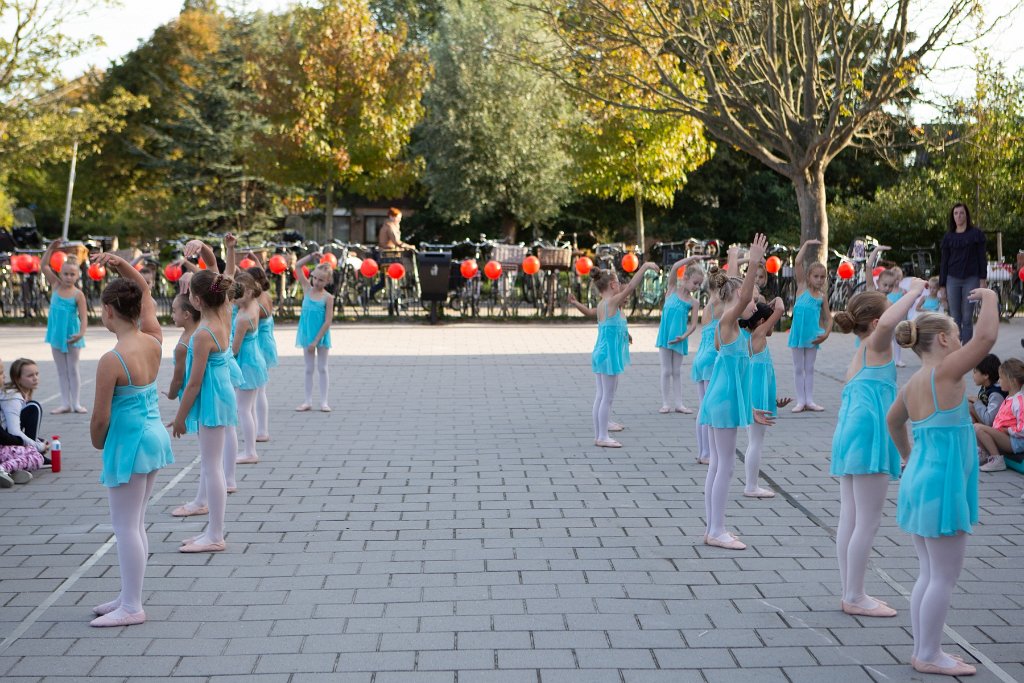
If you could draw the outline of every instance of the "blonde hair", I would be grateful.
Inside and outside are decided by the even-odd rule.
[[[923,353],[931,350],[938,335],[945,333],[950,334],[956,329],[956,325],[952,318],[942,313],[930,312],[920,313],[914,320],[904,320],[897,325],[894,336],[896,341],[901,347],[913,349],[919,356]]]
[[[718,300],[724,303],[731,301],[736,293],[742,285],[743,279],[736,277],[729,277],[726,271],[716,266],[711,268],[708,275],[708,279],[709,289],[717,293]]]
[[[1024,362],[1015,358],[1011,358],[1002,362],[998,369],[1009,378],[1016,382],[1018,386],[1024,387]]]
[[[12,362],[8,381],[3,385],[3,389],[7,391],[13,391],[23,395],[26,399],[30,399],[33,392],[22,388],[19,383],[22,371],[26,366],[39,366],[34,360],[23,358],[19,358]]]
[[[940,278],[937,276],[932,276],[928,281],[929,294],[937,294],[939,287]]]
[[[703,280],[707,275],[704,269],[700,264],[695,263],[687,266],[682,279],[684,280],[694,274],[699,274]]]

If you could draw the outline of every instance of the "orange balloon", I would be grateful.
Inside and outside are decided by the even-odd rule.
[[[387,274],[391,279],[398,280],[404,277],[406,272],[404,266],[400,263],[395,262],[388,265]]]
[[[332,269],[336,269],[338,264],[338,260],[336,256],[332,253],[324,253],[320,260],[320,263],[329,265]]]
[[[628,253],[623,256],[621,264],[624,270],[629,273],[635,272],[639,266],[639,258],[634,253]]]
[[[766,260],[765,267],[766,271],[771,274],[777,274],[781,270],[782,262],[780,258],[776,256],[771,256]]]
[[[526,257],[522,263],[522,267],[525,274],[530,275],[536,274],[540,269],[540,260],[535,256],[531,255]]]
[[[885,267],[883,266],[877,266],[873,269],[872,273],[874,277],[878,277],[881,273],[885,271]]]
[[[677,274],[677,279],[682,279],[684,276],[686,270],[686,266],[682,265],[677,269],[676,276]]]
[[[171,282],[176,282],[183,276],[183,269],[178,263],[170,263],[165,267],[164,272],[165,277]]]
[[[302,271],[305,277],[308,278],[310,273],[310,269],[305,265],[302,266]],[[293,267],[293,276],[298,280],[298,269]]]
[[[94,281],[102,280],[105,276],[106,272],[105,267],[97,263],[92,263],[87,270],[88,277]]]
[[[371,278],[377,275],[379,271],[379,267],[375,260],[367,257],[362,263],[360,267],[360,272],[364,277]]]
[[[284,256],[280,254],[278,254],[271,257],[268,264],[271,272],[277,275],[283,274],[287,269],[287,262]]]
[[[238,264],[241,269],[246,270],[257,265],[256,261],[248,258],[243,258]]]
[[[49,263],[52,270],[58,273],[67,259],[67,255],[63,252],[59,251],[52,252]]]
[[[837,267],[837,272],[838,276],[842,279],[849,279],[853,277],[855,271],[853,265],[848,262],[844,261]]]
[[[475,259],[467,259],[460,264],[460,272],[463,278],[467,279],[471,279],[477,275],[479,268]]]
[[[502,268],[499,262],[491,260],[484,266],[484,272],[487,277],[492,280],[498,279],[502,273]]]
[[[576,272],[581,276],[585,276],[589,274],[593,267],[593,261],[588,257],[584,256],[577,259],[575,266]]]
[[[198,258],[198,268],[201,270],[205,270],[207,269],[207,265],[201,257],[199,260]]]

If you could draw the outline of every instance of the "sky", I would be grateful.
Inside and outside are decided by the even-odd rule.
[[[182,5],[181,0],[121,0],[118,6],[94,11],[83,21],[74,26],[72,32],[83,37],[92,34],[100,36],[106,45],[67,63],[64,68],[65,75],[74,76],[93,65],[104,68],[151,35],[156,28],[177,16]],[[951,49],[944,54],[930,82],[921,83],[922,93],[929,99],[939,100],[952,96],[969,96],[973,90],[974,80],[972,69],[976,59],[969,49]],[[1024,28],[1024,9],[1018,8],[1002,26],[982,39],[982,43],[997,61],[1003,61],[1011,73],[1024,68],[1024,47],[1020,36]],[[1022,0],[982,0],[985,17],[989,20],[1006,14]],[[288,0],[236,0],[236,4],[244,5],[251,9],[278,10],[292,3]],[[936,110],[923,104],[915,107],[915,117],[923,122],[935,116]],[[936,0],[935,6],[941,6],[944,0]]]

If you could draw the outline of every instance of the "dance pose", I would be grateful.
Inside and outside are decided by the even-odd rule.
[[[596,377],[596,393],[592,413],[596,447],[619,448],[623,444],[609,437],[611,409],[620,376],[630,362],[629,353],[629,340],[627,320],[620,307],[641,282],[645,271],[658,271],[658,265],[647,261],[634,275],[626,285],[621,285],[614,270],[599,270],[592,272],[593,285],[602,297],[597,307],[598,334],[592,354],[592,369]],[[611,422],[619,431],[622,427]]]
[[[146,281],[128,262],[113,254],[105,253],[94,257],[94,262],[117,271],[122,276],[105,287],[101,296],[103,325],[118,337],[114,349],[101,357],[97,369],[95,398],[90,430],[92,445],[103,452],[100,483],[108,488],[110,512],[116,540],[122,588],[117,598],[94,608],[95,617],[90,625],[96,627],[124,626],[143,623],[146,617],[142,604],[142,590],[148,555],[145,513],[158,470],[174,462],[169,436],[160,419],[157,383],[161,357],[162,335],[153,299],[148,292]]]
[[[796,393],[797,397],[792,412],[797,413],[807,410],[819,412],[825,409],[814,402],[813,392],[814,378],[814,366],[819,345],[829,336],[832,322],[827,300],[827,271],[822,263],[815,261],[806,264],[805,250],[808,246],[821,244],[820,240],[807,240],[800,248],[794,260],[794,271],[797,284],[797,297],[794,306],[788,345],[792,349]]]
[[[751,400],[753,409],[774,417],[778,408],[785,407],[792,399],[777,397],[776,377],[767,338],[785,311],[785,305],[781,298],[775,298],[770,304],[758,303],[755,312],[749,319],[739,322],[750,331],[751,369]],[[770,498],[776,496],[774,491],[758,486],[758,480],[764,440],[768,425],[760,422],[752,422],[748,427],[748,444],[744,458],[746,479],[743,496],[755,498]]]
[[[279,365],[277,346],[275,336],[274,310],[272,299],[269,293],[270,289],[270,283],[262,264],[248,268],[248,273],[252,276],[261,290],[257,300],[259,308],[258,341],[268,371]],[[270,442],[269,415],[269,403],[267,395],[267,383],[257,389],[256,406],[256,442]],[[248,257],[259,263],[255,256],[251,252]]]
[[[690,265],[706,257],[687,257],[672,264],[668,279],[668,290],[663,307],[656,341],[661,365],[661,389],[663,402],[659,412],[663,414],[673,412],[692,414],[693,410],[685,406],[682,396],[681,366],[683,357],[688,354],[688,338],[696,330],[699,306],[692,294],[701,287],[704,279],[704,270],[698,265]],[[685,273],[680,278],[679,271],[686,267]]]
[[[7,419],[0,405],[0,488],[9,488],[16,484],[25,484],[32,480],[33,476],[30,472],[44,467],[44,458],[33,439],[28,439],[20,434],[11,433],[7,428]],[[4,386],[4,366],[0,360],[0,386]],[[16,431],[20,431],[22,410],[19,411]],[[0,401],[4,400],[0,394]],[[34,407],[34,411],[39,409]]]
[[[303,349],[305,364],[305,401],[295,409],[300,412],[309,411],[312,407],[312,400],[314,365],[320,381],[320,411],[331,412],[328,402],[329,382],[327,363],[331,342],[330,328],[333,320],[334,308],[334,298],[325,288],[332,278],[329,266],[322,264],[313,269],[308,279],[301,267],[313,258],[314,254],[308,254],[296,263],[295,272],[303,291],[303,299],[297,331],[296,346]]]
[[[953,590],[963,565],[968,535],[978,518],[978,463],[963,377],[990,352],[998,333],[998,298],[994,291],[984,288],[972,290],[968,299],[982,303],[972,339],[962,346],[954,319],[939,313],[924,313],[912,321],[901,321],[894,332],[901,346],[915,350],[923,365],[902,389],[888,413],[888,427],[893,441],[907,463],[900,484],[897,509],[898,525],[912,536],[921,569],[911,595],[911,621],[914,643],[911,665],[919,672],[956,676],[975,674],[976,668],[941,650],[942,633]],[[913,448],[905,426],[910,420],[913,434]]]
[[[209,522],[204,532],[183,542],[180,552],[213,552],[225,550],[224,521],[227,490],[222,462],[227,428],[236,426],[238,418],[234,387],[241,383],[241,372],[228,347],[229,331],[229,292],[232,286],[230,279],[213,271],[214,267],[194,274],[189,287],[190,302],[201,312],[200,323],[190,340],[186,361],[186,384],[172,428],[173,435],[177,438],[186,433],[198,433],[201,462],[201,482],[209,512]],[[185,246],[186,258],[210,248],[195,240]]]
[[[57,372],[61,396],[61,406],[51,411],[51,414],[82,413],[88,412],[80,403],[80,392],[81,380],[79,368],[80,351],[85,345],[84,338],[88,323],[86,298],[77,283],[81,273],[77,257],[68,254],[58,274],[51,268],[50,261],[54,253],[61,244],[61,240],[53,240],[42,257],[42,271],[53,290],[47,321],[46,342],[50,344]]]
[[[835,324],[842,334],[854,333],[861,341],[860,352],[855,354],[848,367],[837,424],[833,439],[830,474],[840,478],[840,510],[836,544],[842,591],[841,609],[848,614],[877,617],[893,617],[897,612],[883,602],[866,594],[864,585],[869,557],[881,519],[890,479],[899,479],[901,468],[899,453],[888,435],[885,421],[887,413],[897,394],[897,375],[892,353],[892,342],[897,324],[902,321],[925,284],[923,280],[913,279],[910,285],[910,294],[892,305],[882,292],[869,291],[856,294],[850,300],[846,310],[835,314]]]
[[[246,270],[235,274],[233,296],[239,312],[236,320],[232,351],[242,372],[243,381],[236,389],[236,398],[238,403],[239,421],[246,447],[245,452],[241,457],[237,457],[237,439],[233,450],[230,440],[225,450],[224,466],[228,491],[235,488],[234,464],[253,464],[259,461],[256,449],[256,399],[258,389],[266,386],[268,379],[267,365],[258,338],[259,305],[256,298],[261,290],[254,279]]]
[[[902,271],[895,267],[884,270],[878,277],[877,290],[885,294],[887,299],[890,304],[894,304],[902,299],[904,295],[903,291],[900,287],[900,283],[902,279]],[[894,339],[891,344],[893,357],[896,368],[907,367],[901,360],[902,354],[902,349]]]
[[[705,485],[705,508],[707,527],[704,544],[736,550],[746,549],[746,545],[725,529],[725,509],[735,461],[737,430],[750,424],[755,416],[751,398],[750,334],[740,326],[740,319],[749,318],[755,311],[754,291],[757,269],[754,264],[761,263],[768,242],[763,234],[756,234],[750,248],[750,264],[743,279],[729,278],[717,268],[712,268],[708,278],[715,284],[723,311],[715,332],[715,342],[718,354],[699,414],[700,421],[710,427],[710,437],[714,442]]]
[[[973,424],[977,440],[981,464],[980,470],[986,472],[997,472],[1006,470],[1005,457],[1012,456],[1019,461],[1024,449],[1024,373],[1024,363],[1017,359],[1008,359],[999,366],[999,383],[1009,395],[1001,404],[991,426],[978,423]]]
[[[691,378],[696,384],[699,401],[703,403],[718,353],[715,343],[715,336],[721,314],[724,309],[718,298],[717,284],[722,278],[713,278],[707,277],[709,300],[702,312],[702,328],[700,341],[691,368]],[[709,464],[714,447],[713,441],[710,437],[710,429],[707,424],[702,423],[698,414],[695,421],[698,449],[697,460],[699,464]]]

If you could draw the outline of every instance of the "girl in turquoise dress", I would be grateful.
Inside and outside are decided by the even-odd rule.
[[[904,292],[900,287],[900,283],[903,279],[902,270],[898,268],[891,268],[881,272],[877,280],[877,289],[885,295],[890,304],[895,304],[904,296]],[[898,344],[893,339],[892,346],[892,350],[894,362],[897,368],[906,367],[901,358],[902,350]]]
[[[233,294],[239,313],[236,320],[232,351],[241,371],[243,379],[236,391],[241,432],[246,445],[244,454],[238,457],[238,438],[233,443],[228,442],[225,453],[225,470],[228,489],[235,488],[234,464],[253,464],[259,461],[256,449],[256,400],[258,388],[265,387],[269,378],[265,358],[259,344],[258,333],[259,306],[256,300],[260,289],[254,278],[245,271],[236,272]]]
[[[593,285],[599,293],[601,298],[596,309],[598,324],[598,334],[592,354],[592,369],[596,376],[596,394],[592,412],[596,447],[621,448],[621,443],[609,437],[608,431],[612,405],[619,378],[629,364],[629,336],[626,318],[620,308],[640,283],[646,271],[658,271],[658,265],[646,261],[625,286],[620,284],[614,270],[597,270],[592,275]]]
[[[162,336],[153,298],[149,295],[145,280],[128,262],[112,254],[98,254],[94,262],[117,271],[121,277],[111,282],[101,294],[103,325],[118,337],[114,349],[101,357],[97,368],[95,401],[90,430],[93,447],[102,450],[102,473],[99,481],[107,488],[120,570],[121,588],[118,598],[93,608],[97,617],[90,624],[96,627],[124,626],[143,623],[146,617],[142,604],[142,590],[148,555],[145,511],[159,469],[174,462],[170,440],[160,417],[156,379],[160,369]]]
[[[688,339],[697,328],[699,305],[693,295],[703,283],[705,275],[703,268],[693,263],[706,257],[689,257],[680,260],[671,266],[668,278],[668,288],[663,307],[656,341],[661,365],[661,388],[663,403],[659,413],[673,412],[692,414],[693,410],[685,406],[682,395],[682,381],[681,370],[683,357],[688,354]]]
[[[724,308],[718,300],[716,284],[720,278],[713,279],[707,277],[708,301],[702,312],[702,329],[699,346],[695,354],[691,370],[691,379],[696,383],[698,399],[703,403],[718,352],[715,346],[715,337],[719,318]],[[698,414],[695,421],[698,450],[697,459],[699,464],[709,464],[714,445],[710,436],[710,428],[701,422]]]
[[[865,577],[875,535],[880,524],[890,481],[899,478],[901,464],[898,453],[888,434],[885,418],[897,395],[897,373],[892,352],[892,342],[897,324],[905,318],[910,307],[924,287],[923,280],[911,280],[909,295],[893,304],[879,291],[859,292],[851,298],[845,311],[835,314],[835,325],[842,334],[854,333],[861,342],[849,364],[832,446],[830,473],[839,479],[840,510],[836,538],[836,547],[841,586],[841,609],[848,614],[873,617],[893,617],[897,612],[881,600],[865,594]]]
[[[922,366],[901,389],[887,416],[890,435],[906,464],[898,493],[897,522],[911,536],[918,556],[920,571],[911,596],[911,621],[914,643],[911,664],[916,671],[954,676],[974,675],[976,668],[941,650],[942,636],[952,594],[964,562],[967,538],[978,518],[978,460],[974,434],[966,400],[964,378],[991,350],[998,336],[998,299],[995,292],[984,287],[972,291],[968,299],[982,304],[972,340],[961,346],[958,329],[952,318],[940,313],[924,313],[913,320],[898,323],[895,338],[904,348],[912,348],[922,361]],[[905,428],[909,420],[913,435],[913,446]]]
[[[750,334],[738,324],[742,318],[748,318],[755,310],[754,291],[758,265],[763,258],[768,243],[764,235],[756,234],[750,248],[748,269],[742,281],[737,278],[729,278],[715,267],[708,276],[718,293],[722,314],[715,332],[715,342],[718,353],[706,393],[700,407],[699,420],[710,427],[710,436],[714,442],[705,485],[705,508],[707,527],[704,544],[731,549],[741,550],[747,547],[725,528],[725,509],[734,466],[737,430],[750,424],[755,418],[751,399]]]
[[[185,258],[190,258],[201,253],[205,262],[212,265],[194,275],[189,284],[189,300],[201,314],[200,324],[191,338],[186,358],[186,384],[172,428],[172,435],[177,438],[186,433],[198,433],[200,453],[200,478],[203,483],[209,514],[208,524],[200,535],[184,540],[178,551],[187,553],[223,551],[226,547],[224,524],[227,494],[223,461],[227,428],[237,426],[238,415],[234,387],[241,383],[241,374],[228,345],[230,334],[230,306],[229,293],[233,284],[230,278],[216,272],[216,261],[210,248],[198,240],[192,240],[184,249]]]
[[[803,243],[794,260],[794,273],[797,283],[797,294],[788,341],[793,357],[796,400],[792,412],[798,413],[807,410],[819,412],[825,409],[813,401],[814,366],[819,345],[829,336],[832,324],[827,298],[828,277],[824,265],[816,261],[806,262],[805,250],[810,246],[820,246],[820,240],[808,240]]]
[[[775,373],[768,343],[768,339],[775,325],[785,312],[785,305],[781,298],[776,298],[769,305],[759,301],[755,314],[748,319],[739,321],[751,332],[750,350],[751,354],[751,400],[753,409],[774,417],[777,410],[790,402],[789,398],[778,398]],[[744,459],[746,480],[743,496],[755,498],[770,498],[776,496],[773,491],[758,486],[759,471],[767,425],[759,422],[753,422],[747,426],[748,444]]]
[[[88,324],[86,297],[77,284],[82,271],[75,255],[67,255],[58,273],[52,269],[50,262],[61,244],[61,240],[55,240],[49,246],[41,259],[41,269],[53,291],[47,317],[46,342],[50,344],[59,382],[61,398],[61,406],[51,411],[51,414],[86,413],[87,409],[80,403],[81,380],[79,366],[80,351],[85,345],[84,338]]]
[[[331,341],[330,329],[333,320],[334,306],[333,296],[325,289],[332,279],[330,268],[327,264],[319,264],[310,274],[308,279],[301,267],[313,258],[314,254],[309,254],[296,263],[295,272],[303,290],[303,299],[296,340],[296,346],[303,349],[305,364],[305,401],[295,409],[300,412],[312,410],[312,402],[314,366],[319,377],[320,389],[320,411],[331,412],[328,401],[329,383],[327,364]]]
[[[928,280],[927,295],[919,300],[915,310],[918,312],[944,312],[943,303],[939,296],[940,292],[939,281],[939,277],[933,277]]]

